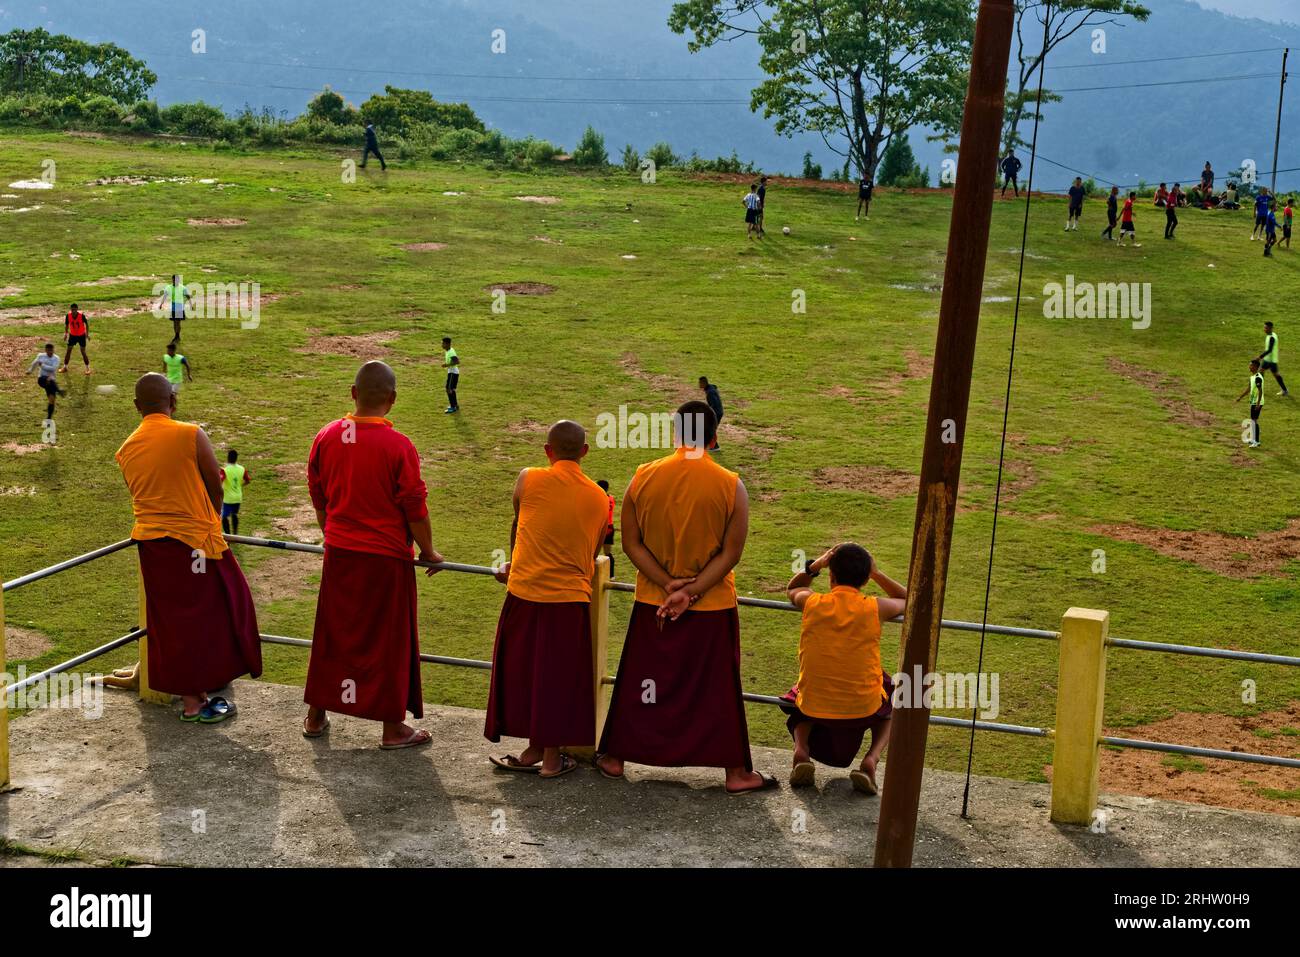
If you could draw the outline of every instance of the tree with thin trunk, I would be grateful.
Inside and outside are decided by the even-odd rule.
[[[775,121],[775,130],[786,137],[805,132],[816,133],[831,151],[845,158],[870,178],[891,141],[914,126],[931,124],[959,109],[965,90],[974,20],[974,0],[682,0],[673,6],[667,25],[677,34],[691,34],[687,45],[692,52],[744,37],[755,37],[760,49],[759,64],[768,78],[751,91],[751,110]]]

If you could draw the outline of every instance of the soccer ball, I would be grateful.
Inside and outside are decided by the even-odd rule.
[[[783,234],[788,236],[791,232],[790,227],[786,226],[782,228]]]

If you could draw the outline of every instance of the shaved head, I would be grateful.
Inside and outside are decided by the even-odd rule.
[[[557,459],[577,461],[581,459],[586,445],[585,429],[576,422],[569,420],[559,420],[548,430],[547,444]]]
[[[396,377],[392,368],[382,361],[372,360],[364,364],[359,370],[354,381],[354,397],[359,407],[372,408],[388,405],[396,393]]]
[[[157,413],[170,414],[172,410],[173,394],[170,381],[161,373],[147,373],[139,378],[135,385],[135,404],[142,416]]]

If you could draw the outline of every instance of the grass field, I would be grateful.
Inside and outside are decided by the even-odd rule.
[[[542,463],[542,424],[567,416],[591,426],[601,412],[667,410],[708,374],[728,403],[719,461],[741,473],[753,500],[750,542],[736,577],[742,594],[781,597],[793,552],[850,538],[865,543],[897,578],[906,573],[949,219],[948,193],[879,194],[869,222],[854,223],[851,194],[777,184],[769,192],[768,239],[745,241],[738,184],[664,174],[651,186],[628,174],[500,173],[456,164],[372,168],[345,185],[333,153],[213,151],[203,144],[21,134],[0,141],[0,187],[58,164],[55,190],[11,193],[0,216],[0,411],[0,573],[7,579],[128,534],[131,504],[111,456],[137,422],[129,387],[140,373],[159,368],[171,325],[138,307],[155,280],[78,285],[117,275],[260,284],[263,314],[256,330],[232,320],[188,321],[182,345],[197,379],[182,392],[180,415],[203,424],[220,450],[236,446],[254,478],[245,498],[242,532],[316,540],[303,466],[315,431],[349,409],[348,386],[361,357],[385,357],[400,377],[395,420],[422,452],[437,545],[449,559],[487,565],[508,540],[512,480],[520,467]],[[1163,211],[1139,207],[1140,250],[1100,242],[1104,204],[1090,200],[1079,232],[1063,233],[1065,200],[1043,196],[1033,202],[989,619],[1053,629],[1069,605],[1110,609],[1113,635],[1300,654],[1300,411],[1267,381],[1261,450],[1242,446],[1246,361],[1262,349],[1262,320],[1277,322],[1284,375],[1300,343],[1294,311],[1300,249],[1264,260],[1245,213],[1184,211],[1177,242],[1162,241]],[[978,620],[984,589],[1024,206],[996,203],[946,615]],[[1300,697],[1300,677],[1290,670],[1113,650],[1108,672],[1107,726],[1119,729],[1191,712],[1240,716],[1284,710]],[[9,596],[9,624],[42,632],[52,644],[26,666],[45,666],[124,632],[135,620],[134,556],[127,552]],[[503,590],[489,579],[444,574],[420,584],[423,647],[443,654],[488,657]],[[1057,654],[1051,642],[990,636],[984,670],[1000,673],[1000,722],[1053,725]],[[245,548],[239,554],[255,587],[263,631],[310,637],[317,559]],[[44,400],[25,368],[73,300],[91,317],[93,378],[73,367],[58,413],[58,445],[40,448]],[[1151,283],[1151,326],[1135,330],[1127,319],[1044,319],[1044,286],[1076,281]],[[777,694],[796,677],[797,619],[781,612],[742,613],[745,688]],[[1033,738],[980,736],[975,770],[1041,781],[1051,744]],[[427,667],[427,699],[482,708],[483,672]],[[621,494],[646,449],[593,449],[586,470]],[[439,337],[452,334],[463,362],[460,416],[445,416]],[[308,658],[302,650],[267,647],[267,680],[301,683]],[[939,668],[974,671],[978,637],[945,632]],[[935,729],[929,759],[936,767],[965,767],[965,734]],[[789,740],[774,709],[750,706],[751,736],[763,744]],[[505,314],[492,313],[492,287],[513,281],[550,283],[550,295],[508,295]],[[94,179],[126,175],[191,178],[188,182],[95,186]],[[614,595],[612,633],[621,639],[629,598]],[[246,219],[238,228],[188,225],[204,216]],[[1257,681],[1258,703],[1242,704],[1241,681]],[[887,627],[885,662],[894,661],[898,627]],[[404,243],[446,243],[439,251],[404,251]],[[806,314],[791,313],[794,290],[806,294]],[[1105,549],[1105,573],[1094,573],[1094,549]]]

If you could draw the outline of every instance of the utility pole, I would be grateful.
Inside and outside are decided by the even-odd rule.
[[[1282,119],[1283,98],[1287,76],[1286,70],[1289,48],[1285,48],[1282,60],[1282,66],[1279,91],[1279,97],[1277,117],[1277,124],[1275,134],[1275,147],[1273,157],[1271,185],[1270,193],[1276,197],[1277,172],[1279,156],[1280,136],[1280,131]]]
[[[1012,0],[981,0],[976,21],[968,89],[965,101],[942,296],[908,581],[908,595],[902,629],[904,675],[935,670],[977,335],[1004,108],[1006,80],[1015,13]],[[911,865],[928,730],[929,710],[914,698],[894,712],[886,786],[883,791],[875,850],[876,867],[907,867]]]

